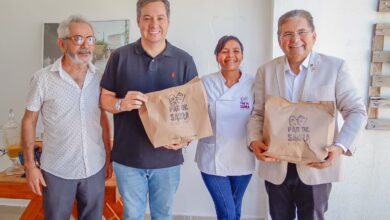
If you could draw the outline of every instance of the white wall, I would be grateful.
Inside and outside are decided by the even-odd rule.
[[[24,103],[30,78],[35,71],[41,68],[42,62],[42,24],[46,22],[59,22],[71,14],[79,13],[91,20],[102,20],[131,19],[130,40],[134,41],[140,36],[136,23],[135,0],[117,0],[113,1],[95,0],[72,0],[64,1],[42,0],[29,1],[13,0],[13,1],[0,1],[0,25],[1,29],[0,54],[0,125],[6,121],[8,109],[13,108],[20,119],[24,110]],[[218,67],[215,58],[212,54],[217,41],[222,35],[233,34],[239,37],[244,45],[244,61],[242,65],[244,72],[254,74],[259,64],[271,59],[272,0],[171,0],[171,21],[168,40],[177,46],[189,52],[194,57],[200,76],[216,71]],[[182,180],[175,201],[174,214],[210,216],[215,215],[211,199],[203,184],[194,160],[195,144],[192,144],[184,154],[186,161],[182,170]],[[245,217],[265,217],[265,194],[263,184],[255,174],[244,198],[242,214]],[[26,205],[26,202],[11,200],[0,200],[0,204]],[[10,165],[7,157],[1,157],[0,162],[0,171]]]
[[[274,56],[281,55],[275,36],[276,29],[271,31],[272,23],[275,29],[278,17],[286,11],[297,8],[302,8],[311,11],[314,17],[318,35],[315,50],[346,59],[362,95],[367,99],[369,65],[373,23],[390,23],[390,13],[376,13],[377,0],[273,0],[223,0],[172,0],[172,13],[170,31],[167,37],[172,43],[186,50],[193,55],[200,75],[215,71],[217,67],[212,52],[218,38],[224,34],[236,34],[243,42],[245,47],[243,69],[246,73],[254,73],[257,66]],[[118,0],[114,1],[92,0],[77,1],[73,0],[64,1],[42,0],[30,1],[14,0],[0,2],[0,25],[1,29],[0,54],[0,124],[5,123],[8,108],[14,108],[20,118],[23,111],[23,104],[27,89],[28,81],[32,73],[41,67],[42,47],[42,22],[57,22],[74,13],[80,13],[92,20],[131,19],[131,42],[140,37],[135,22],[135,1]],[[345,159],[345,169],[346,177],[344,181],[333,185],[327,219],[347,220],[364,219],[390,219],[390,191],[388,187],[390,180],[390,144],[389,131],[364,131],[357,144],[358,150],[354,157]],[[186,161],[182,170],[182,181],[176,197],[174,214],[198,215],[213,216],[214,212],[211,200],[202,182],[197,169],[193,161],[195,148],[193,144],[184,154]],[[245,196],[243,207],[243,216],[250,217],[265,217],[265,200],[262,181],[255,175]],[[0,169],[4,169],[9,163],[3,156],[0,160]],[[14,201],[0,199],[0,203],[15,204]],[[387,50],[390,50],[390,39],[387,39]],[[390,71],[385,72],[390,75]]]
[[[277,20],[282,13],[294,9],[305,9],[310,11],[313,15],[318,37],[315,49],[323,53],[343,58],[348,62],[351,74],[355,75],[355,81],[363,97],[367,100],[371,43],[374,23],[390,23],[390,13],[382,13],[376,12],[377,0],[302,0],[274,0],[274,28],[277,28]],[[326,215],[327,219],[347,220],[368,219],[390,219],[390,191],[389,187],[390,177],[390,137],[390,131],[371,131],[365,130],[357,143],[358,150],[354,156],[345,160],[345,180],[339,183],[333,184],[330,200],[329,209]],[[278,57],[281,53],[274,34],[273,39],[273,55]],[[388,114],[382,114],[383,117],[388,117]],[[386,39],[389,46],[390,39]],[[387,51],[390,51],[390,47],[387,46]],[[390,75],[389,70],[385,74]]]

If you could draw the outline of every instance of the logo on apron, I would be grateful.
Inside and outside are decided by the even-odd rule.
[[[246,97],[241,97],[240,104],[240,109],[244,109],[245,110],[250,108],[249,104],[248,97],[244,96]]]

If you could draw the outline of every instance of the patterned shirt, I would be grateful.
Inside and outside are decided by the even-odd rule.
[[[99,85],[101,76],[95,72],[95,67],[90,65],[82,88],[80,88],[70,75],[62,69],[61,57],[53,64],[35,73],[32,79],[26,105],[27,110],[37,112],[41,112],[44,129],[44,134],[43,138],[44,144],[43,151],[41,157],[41,168],[47,172],[65,179],[78,179],[90,177],[102,169],[105,163],[105,151],[102,139],[102,130],[100,124],[100,118],[99,97],[100,87]]]

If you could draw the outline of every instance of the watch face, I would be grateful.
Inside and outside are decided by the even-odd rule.
[[[123,100],[119,99],[118,99],[115,104],[115,107],[117,111],[121,111],[120,110],[121,101]]]

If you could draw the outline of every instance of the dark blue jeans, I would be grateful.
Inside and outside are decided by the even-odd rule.
[[[252,175],[234,176],[225,176],[227,177],[211,175],[201,172],[202,177],[205,184],[214,202],[215,207],[218,220],[239,220],[241,215],[241,207],[243,196],[248,185]]]

